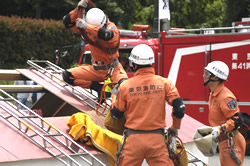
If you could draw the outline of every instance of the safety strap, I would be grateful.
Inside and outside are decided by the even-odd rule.
[[[116,165],[119,165],[121,160],[121,153],[126,142],[127,136],[128,138],[127,131],[128,130],[124,130],[123,137],[124,138],[123,141],[122,145],[121,145],[119,149],[117,144],[117,148],[116,157],[117,155]]]
[[[228,134],[228,147],[230,147],[230,155],[235,162],[236,164],[240,166],[241,165],[241,161],[238,157],[234,150],[234,145],[233,138],[232,134],[228,133],[227,136]]]
[[[119,63],[119,60],[117,59],[112,62],[112,63],[104,65],[99,65],[93,64],[94,69],[97,70],[107,70],[111,67],[115,68]]]

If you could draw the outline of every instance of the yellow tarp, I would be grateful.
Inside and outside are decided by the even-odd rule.
[[[98,149],[107,154],[110,162],[114,165],[115,165],[115,161],[117,157],[116,158],[115,154],[117,151],[117,143],[120,148],[120,145],[123,137],[108,130],[102,128],[94,123],[91,119],[89,115],[82,113],[75,113],[77,114],[73,114],[67,122],[67,126],[71,129],[70,130],[69,134],[73,136],[74,140],[78,140],[82,142],[86,142],[87,145],[93,145]]]

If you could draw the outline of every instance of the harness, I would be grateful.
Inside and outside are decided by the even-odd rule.
[[[117,155],[116,165],[119,165],[120,161],[122,156],[121,157],[121,153],[126,142],[127,137],[131,135],[132,134],[136,134],[151,133],[155,133],[162,134],[164,137],[164,129],[148,130],[140,130],[126,129],[123,134],[124,140],[121,146],[120,145],[120,149],[119,149],[117,144],[117,148],[116,157]]]
[[[217,138],[219,138],[219,142],[226,140],[228,140],[228,147],[230,147],[230,155],[234,161],[235,161],[237,165],[241,165],[241,161],[238,157],[236,153],[234,151],[234,146],[233,137],[239,133],[238,129],[231,131],[226,133],[226,134],[221,135]]]
[[[86,31],[87,30],[80,29],[80,32],[81,34],[88,43],[98,48],[99,48],[103,51],[111,55],[112,61],[114,61],[110,64],[104,65],[97,67],[94,66],[94,69],[97,70],[105,70],[109,69],[107,76],[107,77],[111,77],[112,73],[113,73],[114,69],[119,63],[118,59],[114,60],[113,55],[114,53],[118,51],[120,43],[120,33],[118,34],[119,36],[118,42],[116,46],[112,48],[110,47],[108,41],[107,43],[108,47],[106,47],[102,45],[98,42],[98,40],[95,41],[95,42],[90,39],[87,35],[87,33],[92,34]]]
[[[223,134],[218,137],[219,141],[220,142],[230,138],[231,137],[233,137],[240,132],[239,131],[237,128],[236,130],[234,130],[225,134]]]
[[[96,70],[107,70],[111,68],[111,67],[115,68],[119,63],[119,60],[117,59],[115,60],[113,60],[113,62],[109,64],[101,65],[99,64],[104,64],[104,62],[100,61],[95,61],[95,64],[93,64],[93,68]]]

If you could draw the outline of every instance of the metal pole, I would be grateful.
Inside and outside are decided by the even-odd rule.
[[[159,4],[158,0],[155,0],[154,3],[154,16],[153,31],[153,36],[154,38],[158,38],[159,36],[159,35],[160,29],[159,31],[160,27],[160,24],[158,16],[159,16],[158,11],[158,6],[159,6],[158,2]]]

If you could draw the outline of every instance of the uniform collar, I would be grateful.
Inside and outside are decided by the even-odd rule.
[[[212,96],[216,96],[221,92],[224,87],[224,83],[221,83],[218,87],[217,86],[215,90],[212,94]]]
[[[155,74],[155,71],[153,67],[146,67],[144,68],[139,69],[135,72],[134,76],[140,75],[143,74]]]

